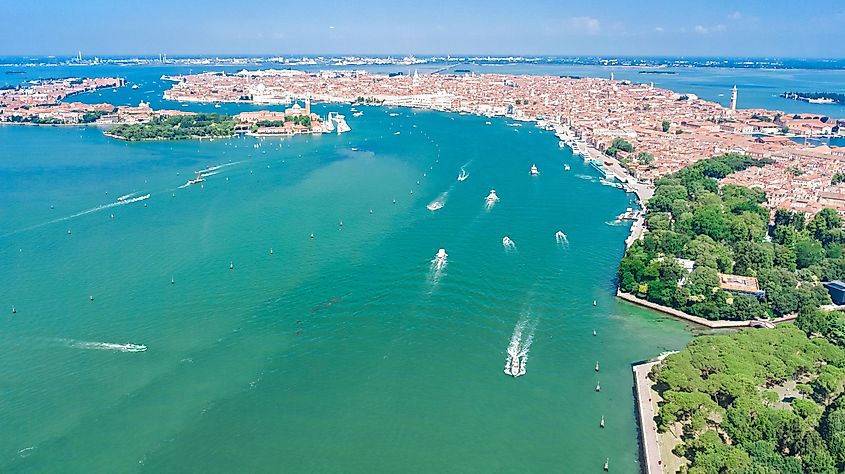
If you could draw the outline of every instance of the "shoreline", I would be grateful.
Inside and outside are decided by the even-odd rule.
[[[776,324],[792,321],[797,318],[797,314],[794,314],[768,320],[745,320],[741,321],[727,320],[710,320],[700,317],[691,315],[679,310],[661,305],[639,298],[635,295],[617,290],[616,297],[630,303],[662,313],[666,315],[705,327],[709,329],[729,329],[749,327],[756,328],[761,328]]]

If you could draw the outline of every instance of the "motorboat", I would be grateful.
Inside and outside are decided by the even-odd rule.
[[[136,84],[133,84],[131,87],[131,89],[137,89],[140,87]]]
[[[123,201],[133,196],[134,194],[135,193],[131,193],[129,194],[123,195],[117,198],[117,201]]]
[[[569,164],[565,164],[564,166],[564,170],[566,171],[570,171],[571,169],[571,168]]]
[[[351,115],[354,117],[359,117],[363,115],[363,112],[362,112],[358,111],[360,112],[355,112]]]
[[[487,203],[491,203],[491,204],[496,202],[500,200],[496,193],[495,189],[491,189],[490,192],[486,198]]]
[[[505,248],[510,248],[515,246],[514,242],[507,236],[504,236],[502,240],[503,246],[507,247]]]
[[[462,168],[460,173],[457,178],[458,181],[465,181],[469,176],[469,174]]]
[[[201,183],[206,180],[201,176],[203,175],[198,175],[197,177],[188,181],[183,185],[181,186],[182,188],[190,186],[196,184]]]
[[[533,176],[539,176],[539,174],[540,174],[536,165],[534,164],[533,163],[530,169],[530,174]]]
[[[526,367],[527,355],[522,355],[518,354],[516,355],[508,354],[508,355],[504,369],[504,373],[515,378],[524,375],[526,372]]]
[[[443,203],[439,201],[435,201],[425,206],[428,210],[433,212],[438,210],[444,207]]]

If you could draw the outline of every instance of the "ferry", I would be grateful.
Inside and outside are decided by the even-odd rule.
[[[509,354],[504,368],[504,373],[515,378],[523,375],[527,372],[525,367],[527,358],[524,354],[523,356],[517,355],[516,356]]]
[[[433,212],[438,210],[444,207],[443,203],[439,201],[435,201],[427,205],[426,207],[428,210]]]
[[[490,192],[486,198],[487,203],[493,203],[498,201],[499,199],[495,191],[495,189],[491,189]]]
[[[539,176],[540,174],[535,164],[533,164],[530,169],[530,175],[535,176]]]

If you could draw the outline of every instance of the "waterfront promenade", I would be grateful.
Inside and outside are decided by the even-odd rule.
[[[653,367],[663,361],[660,359],[647,362],[633,366],[634,389],[637,406],[637,412],[640,431],[640,436],[642,460],[642,471],[647,474],[657,474],[662,473],[662,461],[655,418],[658,408],[656,403],[651,395],[651,382],[648,375]]]
[[[711,329],[727,329],[749,327],[764,327],[766,323],[771,323],[776,324],[794,320],[798,317],[796,314],[789,315],[767,321],[752,320],[734,321],[719,320],[715,321],[691,315],[676,309],[660,305],[621,291],[617,289],[617,297],[628,302],[644,307]]]

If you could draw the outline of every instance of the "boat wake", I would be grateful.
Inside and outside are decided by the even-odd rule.
[[[434,212],[444,207],[448,196],[448,191],[446,191],[441,193],[430,203],[425,207],[430,211]]]
[[[93,208],[78,212],[74,214],[58,218],[5,234],[0,237],[5,237],[20,232],[30,231],[44,226],[69,220],[89,214],[98,212],[115,207],[134,203],[146,200],[150,198],[150,194],[133,197],[130,197],[136,193],[125,195],[120,197],[114,202],[98,206]]]
[[[620,219],[616,219],[612,221],[605,221],[606,225],[613,226],[620,226],[628,224],[624,221]]]
[[[506,351],[507,356],[504,369],[504,373],[515,378],[525,375],[528,356],[533,339],[537,324],[537,319],[532,320],[526,313],[516,324],[509,344]]]
[[[62,341],[66,344],[65,345],[72,348],[90,350],[107,350],[123,352],[143,352],[147,351],[147,346],[142,344],[124,343],[92,342],[67,339]]]
[[[586,180],[588,181],[595,182],[597,181],[595,177],[587,175],[581,174],[576,174],[575,176],[580,179]]]
[[[429,279],[432,284],[436,284],[442,276],[445,269],[448,264],[448,255],[445,250],[446,249],[441,248],[430,262],[429,275]]]
[[[460,167],[460,172],[457,178],[457,181],[462,182],[468,179],[469,175],[466,171],[464,166]]]

